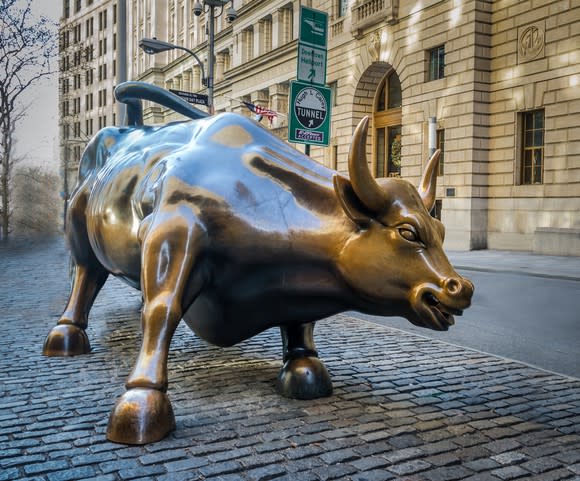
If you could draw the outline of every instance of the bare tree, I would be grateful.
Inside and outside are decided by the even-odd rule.
[[[25,110],[19,109],[22,94],[43,78],[53,74],[52,63],[57,51],[56,25],[45,17],[35,18],[32,12],[32,0],[0,0],[0,172],[0,239],[6,239],[10,231],[10,219],[12,211],[10,190],[11,186],[11,174],[14,163],[13,154],[14,135],[18,121],[22,118]]]
[[[42,170],[40,167],[23,166],[17,165],[14,170],[12,190],[14,202],[14,209],[12,223],[13,235],[31,237],[50,234],[56,234],[58,230],[59,200],[58,194],[59,180],[58,176]]]

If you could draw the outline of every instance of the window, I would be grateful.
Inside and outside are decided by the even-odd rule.
[[[86,35],[87,38],[93,35],[94,31],[94,25],[93,16],[85,21],[85,25]]]
[[[445,149],[444,151],[445,137],[445,129],[438,129],[436,132],[436,148],[441,150],[437,175],[440,176],[444,175],[444,157]]]
[[[445,56],[445,46],[440,46],[433,49],[429,50],[428,61],[428,80],[430,81],[439,79],[444,78]]]
[[[521,113],[522,134],[521,163],[521,184],[541,184],[543,180],[544,135],[544,109]]]
[[[64,18],[69,18],[70,14],[70,4],[69,0],[64,0],[63,3],[63,14]]]
[[[88,86],[93,84],[94,78],[94,71],[91,67],[91,69],[87,69],[85,72],[85,81],[86,79],[85,85]]]
[[[104,64],[99,66],[98,76],[98,80],[101,81],[106,79],[107,77],[107,68],[106,64]]]
[[[107,11],[105,10],[100,12],[99,13],[99,31],[105,30],[107,27]]]
[[[349,0],[338,0],[338,17],[342,17],[346,16],[348,9]]]
[[[400,177],[401,172],[402,108],[402,94],[400,81],[396,72],[392,70],[381,82],[377,89],[378,94],[375,98],[375,106],[373,119],[374,131],[374,149],[377,177]]]
[[[81,0],[75,0],[75,13],[80,11],[81,7]]]
[[[90,93],[85,95],[85,102],[86,110],[89,111],[93,109],[93,93]]]
[[[387,109],[401,108],[402,104],[402,94],[400,81],[398,76],[394,71],[382,84],[380,87],[380,92],[378,97],[376,111],[384,111]]]
[[[441,221],[442,209],[442,200],[436,199],[434,207],[432,211],[431,210],[431,215]]]

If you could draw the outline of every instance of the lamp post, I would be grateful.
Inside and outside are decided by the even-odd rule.
[[[187,48],[167,42],[159,40],[155,38],[142,38],[139,43],[139,47],[146,53],[151,55],[174,49],[182,50],[190,54],[196,60],[200,67],[202,76],[202,85],[208,85],[208,80],[206,77],[203,63],[193,51]],[[208,95],[208,108],[211,114],[213,113],[212,109],[213,101],[212,94]]]
[[[205,11],[209,14],[208,37],[208,75],[206,77],[203,63],[192,50],[178,45],[156,39],[142,38],[139,43],[140,48],[147,54],[154,54],[174,49],[182,50],[192,55],[200,66],[202,75],[202,84],[206,86],[208,90],[208,109],[210,114],[214,114],[213,88],[214,90],[214,51],[215,33],[214,26],[215,10],[217,6],[221,9],[217,16],[219,17],[223,12],[224,6],[231,2],[232,4],[226,11],[226,20],[231,23],[237,18],[237,14],[233,6],[233,0],[204,0],[203,3],[199,2],[195,2],[192,9],[194,14],[198,16]],[[208,6],[208,10],[204,9]]]
[[[200,16],[203,11],[209,14],[208,29],[208,69],[209,71],[207,80],[208,94],[208,99],[210,114],[213,114],[213,99],[214,77],[214,49],[215,35],[214,26],[215,10],[218,6],[221,10],[217,16],[219,16],[223,13],[223,9],[226,4],[231,2],[232,5],[226,10],[226,20],[231,23],[237,18],[237,14],[233,6],[233,0],[205,0],[202,2],[196,1],[192,9],[195,16]],[[205,11],[205,7],[209,7],[209,9]]]

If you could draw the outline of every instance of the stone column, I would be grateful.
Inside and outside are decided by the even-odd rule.
[[[289,88],[289,84],[276,84],[271,86],[269,90],[270,100],[270,108],[275,111],[280,113],[287,114],[288,106]],[[287,125],[288,119],[286,115],[281,115],[274,119],[273,127],[281,127]]]
[[[224,75],[225,53],[221,52],[217,54],[216,59],[216,63],[215,82],[219,82],[223,80],[224,76]]]
[[[200,67],[196,65],[196,66],[192,67],[192,78],[191,83],[192,87],[192,91],[196,92],[200,90],[201,90],[201,71]]]
[[[281,45],[281,33],[280,35],[281,29],[280,10],[276,10],[272,15],[272,49],[275,49]]]
[[[269,101],[269,97],[268,90],[258,90],[260,91],[253,92],[251,95],[251,102],[262,107],[264,107],[268,108]]]
[[[191,76],[192,69],[187,69],[189,70],[185,70],[182,74],[182,88],[187,91],[192,91]]]

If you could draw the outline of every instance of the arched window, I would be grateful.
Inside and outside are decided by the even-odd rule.
[[[376,171],[376,177],[399,177],[401,170],[401,144],[402,92],[399,77],[395,71],[391,70],[383,79],[378,86],[373,115],[374,124],[374,148]]]

